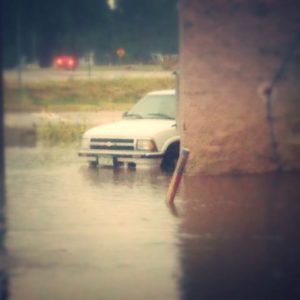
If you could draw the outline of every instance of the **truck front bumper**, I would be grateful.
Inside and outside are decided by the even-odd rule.
[[[92,150],[94,151],[88,150],[80,150],[78,153],[79,156],[85,158],[87,161],[99,163],[99,165],[109,165],[118,166],[122,165],[139,166],[160,166],[164,154],[157,152],[153,153],[141,152],[126,152],[122,153],[118,152],[98,151]]]

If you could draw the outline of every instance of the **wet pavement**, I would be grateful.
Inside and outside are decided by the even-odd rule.
[[[175,201],[176,207],[166,207],[165,198],[171,175],[155,170],[114,170],[110,168],[90,169],[77,157],[75,148],[12,148],[6,148],[7,228],[5,240],[5,254],[2,260],[3,281],[7,299],[83,299],[90,300],[159,299],[163,300],[258,299],[300,299],[300,234],[300,194],[299,190],[300,176],[296,174],[229,177],[185,177]]]

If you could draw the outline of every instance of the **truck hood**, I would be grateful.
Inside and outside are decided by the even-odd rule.
[[[127,137],[125,138],[147,137],[151,137],[162,131],[169,130],[175,127],[175,120],[169,120],[147,119],[124,119],[124,120],[95,127],[92,128],[85,132],[84,137],[86,138],[99,137],[122,138]]]

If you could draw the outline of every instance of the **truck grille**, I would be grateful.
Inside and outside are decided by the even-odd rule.
[[[127,151],[134,150],[134,140],[132,139],[118,139],[100,138],[92,138],[91,140],[90,149],[99,150],[122,150]]]

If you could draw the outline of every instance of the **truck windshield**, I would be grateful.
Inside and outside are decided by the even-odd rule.
[[[175,94],[166,94],[164,95],[147,95],[143,98],[126,114],[126,118],[142,118],[151,119],[149,118],[158,119],[176,119],[176,98]]]

